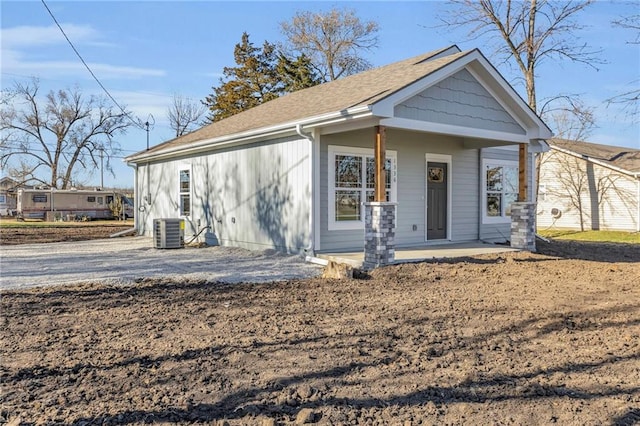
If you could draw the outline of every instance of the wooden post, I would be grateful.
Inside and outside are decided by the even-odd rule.
[[[374,150],[375,168],[375,175],[374,179],[375,184],[374,199],[375,202],[382,202],[386,201],[386,179],[385,160],[386,150],[385,146],[386,142],[386,130],[384,126],[376,126],[375,146]]]
[[[528,197],[527,198],[528,181],[527,177],[528,175],[527,170],[528,160],[527,162],[528,145],[524,143],[519,143],[519,183],[518,202],[526,202]]]

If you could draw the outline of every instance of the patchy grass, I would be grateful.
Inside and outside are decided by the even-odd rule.
[[[628,243],[640,244],[640,233],[636,232],[635,233],[620,231],[583,231],[554,229],[556,230],[547,230],[539,231],[539,234],[547,238],[566,240],[601,242]]]
[[[92,227],[96,226],[100,227],[121,226],[129,225],[133,226],[134,222],[133,218],[125,221],[119,220],[104,220],[68,222],[48,222],[36,219],[27,219],[23,221],[19,221],[14,218],[0,218],[0,227],[5,228],[32,228],[73,227]]]

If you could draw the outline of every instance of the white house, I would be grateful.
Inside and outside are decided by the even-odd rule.
[[[510,204],[518,196],[518,147],[527,147],[530,154],[544,150],[551,131],[478,50],[462,51],[452,46],[284,96],[128,157],[126,161],[135,168],[136,226],[141,234],[151,235],[154,218],[185,218],[187,237],[207,227],[201,236],[206,242],[257,249],[274,248],[281,251],[310,253],[363,249],[365,221],[363,203],[374,198],[374,144],[382,133],[386,138],[386,199],[396,203],[395,245],[399,247],[448,242],[509,240],[510,227]],[[529,198],[533,199],[534,154],[527,157]]]
[[[619,230],[635,232],[640,231],[640,150],[636,149],[560,139],[551,139],[549,143],[551,150],[543,154],[541,159],[537,213],[538,229],[555,228],[590,230]]]

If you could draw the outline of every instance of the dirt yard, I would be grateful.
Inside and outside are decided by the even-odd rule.
[[[79,241],[103,238],[107,238],[112,234],[129,229],[133,228],[133,221],[124,222],[114,221],[107,224],[103,222],[97,223],[76,224],[49,226],[45,226],[39,223],[31,226],[4,226],[0,227],[0,245],[30,244],[69,241]]]
[[[149,281],[126,287],[110,287],[98,284],[3,293],[0,308],[2,319],[0,424],[141,424],[154,422],[259,425],[314,423],[331,425],[556,424],[571,425],[597,424],[630,425],[640,423],[640,250],[639,246],[555,242],[539,245],[543,254],[518,253],[395,266],[376,270],[368,279],[342,281],[317,279],[261,284]]]

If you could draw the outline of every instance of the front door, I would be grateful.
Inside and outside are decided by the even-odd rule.
[[[435,162],[427,162],[427,240],[433,240],[446,239],[447,235],[447,163]]]

